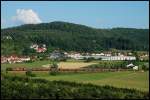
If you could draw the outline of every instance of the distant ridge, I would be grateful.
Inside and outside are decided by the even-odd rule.
[[[43,43],[47,45],[49,51],[58,48],[62,50],[71,51],[94,52],[92,51],[108,50],[111,48],[113,48],[121,50],[149,50],[149,29],[145,29],[127,28],[122,28],[102,29],[98,29],[90,27],[83,25],[66,22],[59,21],[55,21],[55,22],[36,24],[27,24],[15,27],[4,29],[1,30],[1,43],[2,47],[1,48],[2,54],[6,54],[14,52],[16,53],[20,53],[22,54],[27,47],[29,47],[31,43],[39,43],[37,44]],[[9,36],[13,38],[12,40],[8,40],[4,37]],[[6,50],[9,49],[11,50]]]

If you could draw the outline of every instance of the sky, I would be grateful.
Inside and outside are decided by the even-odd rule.
[[[149,1],[2,1],[1,4],[1,28],[4,28],[16,26],[24,24],[30,24],[47,23],[55,21],[61,21],[68,22],[85,25],[88,26],[95,28],[112,28],[116,27],[133,28],[149,28]]]

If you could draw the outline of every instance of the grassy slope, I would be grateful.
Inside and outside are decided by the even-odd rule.
[[[127,72],[123,71],[125,72],[109,72],[93,73],[67,73],[59,74],[55,76],[52,76],[47,73],[49,72],[34,72],[36,75],[35,79],[36,78],[40,78],[50,80],[50,81],[55,80],[56,80],[73,81],[81,83],[90,83],[98,85],[109,85],[117,87],[128,88],[133,88],[143,91],[149,91],[149,72],[141,72],[125,71]],[[20,73],[20,75],[25,75],[22,73]]]
[[[58,80],[73,81],[86,83],[90,83],[98,85],[103,85],[107,84],[108,85],[112,85],[117,87],[121,87],[134,88],[141,90],[148,91],[149,85],[149,72],[143,72],[145,73],[139,72],[135,72],[129,71],[131,72],[113,72],[89,73],[75,73],[63,74],[55,76],[51,76],[47,74],[49,73],[44,72],[36,73],[37,78],[43,78],[49,80]],[[2,64],[2,65],[1,69],[5,69],[7,67],[39,67],[46,64],[50,63],[50,61],[35,61],[37,62],[29,63],[11,64]],[[70,61],[65,63],[71,63],[75,61]],[[84,63],[78,61],[75,63]],[[23,74],[22,72],[21,74]]]

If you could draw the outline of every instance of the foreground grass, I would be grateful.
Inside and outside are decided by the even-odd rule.
[[[137,71],[138,72],[129,71],[125,71],[121,72],[108,72],[92,73],[85,72],[83,73],[59,73],[58,75],[54,76],[48,74],[48,72],[32,72],[37,76],[32,78],[40,78],[52,81],[55,80],[60,80],[73,82],[84,83],[91,83],[97,85],[108,85],[117,87],[122,88],[132,88],[137,89],[141,91],[149,91],[149,71],[145,72],[141,72]],[[24,76],[25,74],[21,72],[20,74],[17,71],[16,76],[17,74]],[[13,73],[8,73],[11,74]]]
[[[149,93],[147,92],[143,92],[132,89],[114,88],[116,87],[108,86],[99,86],[91,84],[83,84],[74,82],[60,81],[48,81],[44,79],[34,79],[24,76],[20,76],[4,75],[4,74],[2,75],[3,79],[1,81],[1,99],[148,99],[149,97]]]

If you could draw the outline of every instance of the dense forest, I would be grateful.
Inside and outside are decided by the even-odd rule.
[[[72,82],[60,81],[49,81],[42,79],[33,79],[28,77],[18,76],[13,76],[3,75],[2,79],[1,80],[1,99],[43,99],[107,99],[105,98],[110,99],[149,99],[149,93],[147,92],[143,92],[132,89],[117,88],[109,86],[98,86],[90,84],[84,84]]]
[[[19,55],[25,54],[34,53],[34,51],[29,49],[30,45],[33,43],[42,44],[46,44],[46,45],[48,49],[47,53],[56,49],[58,49],[68,51],[74,51],[89,52],[93,52],[105,50],[109,50],[109,49],[113,48],[121,50],[141,50],[148,51],[149,49],[149,29],[142,29],[126,28],[122,28],[102,29],[98,29],[89,27],[82,25],[65,22],[62,22],[57,21],[49,23],[33,24],[28,24],[10,28],[4,29],[1,30],[1,54],[6,55],[13,54],[11,53],[21,54]]]

